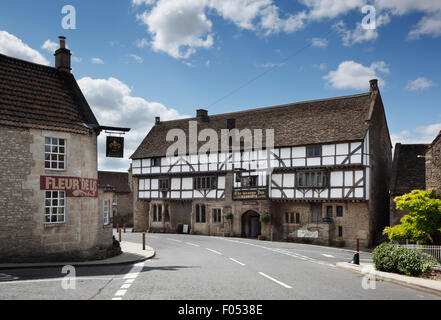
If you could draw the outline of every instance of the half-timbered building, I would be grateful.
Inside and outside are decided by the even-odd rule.
[[[136,231],[175,232],[182,223],[188,225],[191,233],[213,235],[229,234],[233,236],[251,237],[264,236],[275,240],[290,239],[297,241],[310,241],[329,245],[337,238],[343,238],[349,246],[354,244],[357,236],[363,246],[371,246],[389,221],[389,186],[391,166],[391,144],[383,104],[376,80],[371,80],[369,93],[283,105],[209,116],[207,110],[198,110],[196,118],[164,121],[157,118],[155,124],[132,156],[132,168],[134,196],[134,227]],[[172,144],[167,137],[169,131],[178,129],[188,138],[192,133],[193,122],[197,123],[197,134],[209,128],[222,136],[221,131],[248,130],[258,133],[273,128],[274,142],[268,145],[268,139],[262,139],[261,144],[240,144],[239,150],[218,148],[218,152],[174,154],[170,156],[166,152]],[[259,218],[264,212],[270,215],[270,223],[261,222]],[[233,217],[230,221],[223,216],[231,212]],[[198,150],[205,142],[197,141]],[[186,143],[192,144],[191,136]]]

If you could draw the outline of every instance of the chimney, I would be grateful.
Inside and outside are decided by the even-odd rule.
[[[198,122],[208,122],[208,111],[203,109],[199,109],[198,108],[196,117]]]
[[[63,36],[59,36],[60,42],[60,48],[55,51],[55,68],[61,71],[68,72],[70,73],[71,69],[71,52],[66,47],[66,41],[65,43],[66,38]]]
[[[159,125],[161,121],[160,122],[160,117],[156,117],[155,120],[155,125]]]
[[[373,79],[369,81],[370,83],[370,92],[377,92],[379,91],[378,84],[378,79]]]

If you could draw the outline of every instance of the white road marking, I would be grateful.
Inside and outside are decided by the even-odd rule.
[[[324,256],[330,258],[334,258],[334,256],[329,254],[321,254]]]
[[[270,276],[269,276],[262,272],[259,272],[259,274],[276,283],[286,288],[291,289],[292,287],[280,281],[275,279]]]
[[[206,250],[208,250],[219,255],[222,255],[222,253],[212,249],[206,248]]]
[[[130,288],[132,284],[130,283],[126,283],[122,285],[121,288],[122,289],[129,289]]]
[[[182,241],[170,238],[167,238],[167,240],[176,242],[181,243],[182,243]]]
[[[112,298],[112,300],[122,300],[122,298],[120,297],[116,297]]]
[[[133,278],[132,279],[128,279],[124,282],[127,283],[132,283],[136,280]]]
[[[229,258],[230,260],[239,264],[243,266],[245,266],[245,264],[240,262],[241,261],[236,260],[232,258]]]
[[[50,279],[44,279],[24,280],[16,280],[0,281],[0,285],[3,284],[14,284],[21,283],[19,284],[25,283],[29,283],[48,282],[52,282],[61,281],[65,278],[54,278]],[[112,280],[121,280],[125,278],[120,278],[100,277],[102,278],[95,277],[97,278],[91,277],[76,277],[77,281],[94,280],[107,280],[105,281]]]
[[[116,297],[120,297],[125,295],[127,291],[128,290],[118,290],[115,294]]]
[[[188,242],[185,243],[191,246],[200,247],[200,245],[195,244]]]

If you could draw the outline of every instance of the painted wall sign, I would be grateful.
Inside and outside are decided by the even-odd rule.
[[[267,199],[267,190],[234,190],[233,193],[233,199],[244,200],[266,199]]]
[[[124,138],[122,137],[117,137],[107,136],[106,141],[106,157],[117,158],[123,158],[124,156]]]
[[[318,231],[314,231],[304,230],[297,230],[297,237],[300,238],[318,238]]]
[[[67,197],[87,197],[98,198],[98,179],[80,178],[75,177],[53,176],[40,176],[40,190],[52,190],[50,191],[64,190]]]

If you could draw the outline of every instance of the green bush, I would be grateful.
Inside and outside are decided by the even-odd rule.
[[[259,219],[260,217],[260,222],[265,223],[271,222],[270,221],[270,215],[267,213],[261,213]]]
[[[376,269],[380,271],[391,272],[398,272],[398,262],[397,258],[395,254],[395,246],[391,243],[383,243],[377,246],[373,252],[373,261]]]
[[[120,244],[118,240],[117,241],[114,235],[113,238],[113,247],[117,247],[116,248],[120,247]]]
[[[402,273],[412,276],[419,276],[425,273],[432,267],[438,264],[435,258],[427,254],[410,249],[395,246],[391,243],[384,243],[375,248],[373,254],[373,261],[376,269],[380,271]]]
[[[231,210],[227,211],[224,215],[224,218],[228,220],[232,220],[233,218],[233,214]]]

